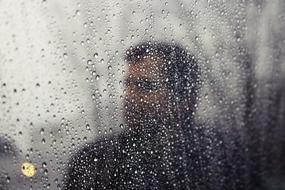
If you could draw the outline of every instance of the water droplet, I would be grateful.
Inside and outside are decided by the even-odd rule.
[[[44,128],[41,128],[40,133],[42,136],[44,133]]]
[[[43,162],[42,165],[43,168],[46,168],[47,167],[47,163],[45,162]]]
[[[68,58],[68,54],[66,53],[64,53],[63,56],[63,58],[67,59]]]
[[[88,65],[92,65],[92,60],[88,60],[87,63]]]
[[[44,175],[48,175],[48,170],[46,168],[44,171]]]
[[[80,10],[76,10],[75,13],[75,15],[80,15]]]
[[[10,183],[11,178],[8,176],[6,178],[6,182],[9,183]]]

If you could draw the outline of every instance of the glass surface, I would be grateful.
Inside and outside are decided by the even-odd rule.
[[[0,186],[0,190],[35,189],[63,189],[67,190],[116,189],[220,189],[276,190],[285,189],[285,34],[285,2],[264,0],[207,1],[189,0],[98,0],[94,1],[64,0],[0,0]]]

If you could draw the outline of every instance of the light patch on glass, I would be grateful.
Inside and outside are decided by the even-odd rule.
[[[32,163],[26,162],[24,164],[23,162],[21,169],[23,174],[28,177],[33,177],[36,173],[36,168]]]

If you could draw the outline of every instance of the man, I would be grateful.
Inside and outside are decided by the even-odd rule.
[[[125,81],[126,88],[125,99],[125,108],[124,112],[126,127],[124,131],[118,135],[103,137],[94,143],[89,144],[73,157],[70,161],[65,188],[70,190],[79,189],[210,189],[215,189],[214,183],[210,177],[217,174],[211,173],[213,165],[208,161],[215,158],[213,145],[217,147],[222,145],[213,134],[207,134],[205,130],[195,125],[193,118],[200,81],[200,73],[198,65],[194,57],[178,45],[165,43],[147,42],[130,48],[126,53],[126,58],[129,68]],[[221,177],[219,182],[224,181]]]

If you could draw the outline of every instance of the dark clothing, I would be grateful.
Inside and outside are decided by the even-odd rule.
[[[225,156],[222,148],[223,144],[221,140],[211,131],[196,127],[191,129],[191,131],[182,131],[177,129],[173,130],[160,127],[157,129],[149,128],[138,132],[127,130],[120,134],[102,138],[94,143],[89,144],[74,156],[70,162],[65,188],[70,190],[81,189],[87,190],[94,189],[222,189],[225,182],[224,176],[222,168],[225,164],[224,160]]]

